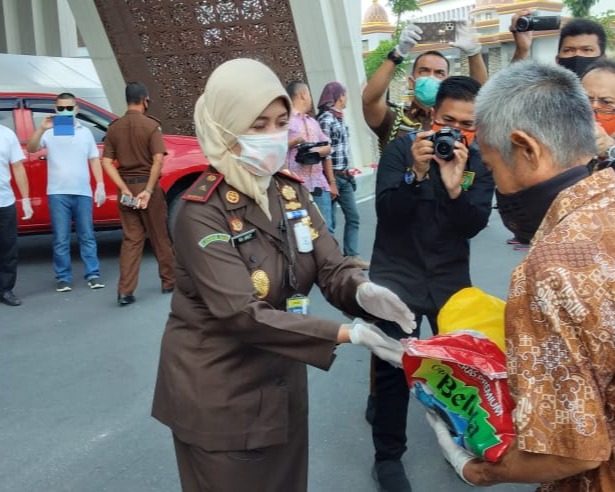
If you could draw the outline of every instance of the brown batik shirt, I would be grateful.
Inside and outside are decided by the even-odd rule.
[[[615,434],[615,173],[608,169],[596,173],[561,192],[551,206],[524,261],[513,272],[506,312],[506,327],[509,385],[517,404],[514,416],[519,449],[529,452],[602,462],[598,468],[576,476],[542,485],[539,491],[578,492],[585,491],[600,492],[615,491],[615,461],[613,455]]]

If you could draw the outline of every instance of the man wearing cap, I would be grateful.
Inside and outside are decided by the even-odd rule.
[[[158,262],[162,293],[171,293],[175,285],[175,280],[173,267],[174,257],[167,229],[167,206],[163,192],[158,183],[166,150],[159,121],[145,114],[150,102],[147,86],[139,82],[128,83],[125,90],[127,106],[125,115],[112,123],[107,133],[103,154],[103,168],[118,187],[120,217],[123,230],[123,236],[120,257],[120,274],[117,301],[121,307],[136,302],[134,292],[137,286],[139,269],[145,238],[149,237],[151,245]],[[114,159],[119,162],[118,169],[113,165]]]

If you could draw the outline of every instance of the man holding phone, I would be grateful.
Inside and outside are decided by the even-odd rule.
[[[438,51],[428,51],[417,56],[413,63],[412,76],[408,78],[409,88],[414,91],[414,99],[409,106],[397,108],[391,107],[386,101],[386,93],[399,64],[403,63],[417,43],[422,41],[423,31],[419,25],[410,23],[402,31],[396,48],[389,53],[387,58],[377,70],[367,84],[362,93],[363,111],[365,121],[378,138],[381,152],[387,144],[396,137],[414,130],[429,129],[431,122],[429,111],[434,104],[440,82],[449,76],[450,67],[448,59]],[[481,53],[481,47],[476,32],[465,22],[456,22],[455,27],[455,40],[448,44],[457,48],[468,57],[470,76],[482,85],[489,77]]]
[[[124,116],[112,122],[107,132],[103,154],[103,168],[118,188],[118,192],[121,196],[119,209],[123,232],[122,244],[120,254],[120,276],[118,287],[117,301],[120,306],[125,306],[136,302],[134,292],[137,286],[139,269],[145,240],[148,236],[159,265],[159,272],[162,294],[172,293],[175,285],[174,266],[174,257],[167,229],[167,207],[164,194],[158,182],[162,169],[163,160],[166,150],[159,120],[145,114],[149,107],[150,101],[147,87],[139,82],[131,82],[126,87],[125,91],[127,110]],[[113,165],[116,158],[118,162],[118,169]]]
[[[27,142],[27,150],[32,153],[47,148],[48,175],[47,192],[53,235],[53,261],[56,283],[56,292],[72,291],[72,277],[70,251],[71,233],[71,222],[74,222],[79,243],[81,257],[84,264],[84,277],[89,288],[96,289],[105,287],[100,275],[100,267],[93,224],[93,201],[99,207],[105,202],[106,198],[99,152],[91,131],[76,120],[78,112],[75,96],[70,93],[60,93],[56,99],[55,116],[47,116]],[[93,200],[90,184],[90,170],[96,182]]]

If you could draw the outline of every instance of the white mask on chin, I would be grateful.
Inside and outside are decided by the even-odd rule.
[[[288,148],[288,130],[273,133],[250,135],[243,134],[236,137],[241,147],[241,151],[240,155],[235,157],[249,172],[257,176],[271,176],[280,170],[285,165]]]

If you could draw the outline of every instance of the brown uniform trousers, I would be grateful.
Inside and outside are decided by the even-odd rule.
[[[149,237],[153,250],[158,262],[162,289],[170,289],[175,287],[174,270],[174,256],[167,230],[167,209],[165,197],[160,187],[156,183],[146,209],[137,210],[118,204],[123,231],[123,238],[120,255],[120,277],[118,285],[118,295],[132,295],[137,286],[139,270],[145,238]],[[118,171],[132,194],[136,196],[145,189],[152,168],[153,156],[159,154],[167,154],[159,121],[136,110],[128,110],[125,115],[111,123],[106,136],[103,157],[119,161]]]
[[[139,270],[145,238],[149,237],[153,251],[158,263],[158,269],[163,289],[173,288],[175,284],[174,273],[174,257],[167,229],[167,204],[163,193],[160,187],[156,185],[150,198],[147,209],[134,209],[119,204],[120,215],[123,231],[123,237],[120,255],[120,277],[118,287],[118,293],[125,295],[133,294],[137,286]],[[145,189],[146,183],[126,184],[134,197]]]

